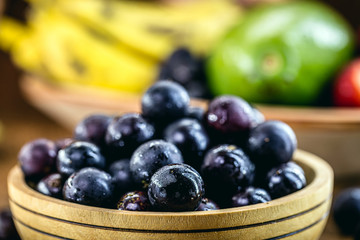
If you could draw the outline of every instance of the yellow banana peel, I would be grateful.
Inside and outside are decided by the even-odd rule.
[[[95,0],[91,0],[86,2],[82,1],[63,1],[59,8],[67,14],[80,22],[89,24],[108,32],[112,36],[130,47],[134,48],[160,60],[168,56],[175,48],[183,46],[188,47],[193,53],[201,55],[206,55],[216,42],[220,38],[226,33],[227,29],[240,19],[242,12],[240,8],[228,1],[220,0],[213,0],[185,1],[176,5],[165,5],[159,2],[137,1],[109,1],[105,4]]]
[[[40,25],[35,29],[37,40],[42,42],[41,51],[44,66],[54,77],[57,81],[67,84],[72,83],[88,85],[107,88],[113,88],[125,91],[134,92],[138,92],[142,90],[144,86],[149,86],[156,75],[156,62],[150,59],[144,58],[137,54],[132,54],[131,50],[117,42],[109,41],[106,37],[101,35],[101,32],[97,32],[93,29],[83,27],[75,23],[57,12],[48,11],[47,14],[42,14],[38,21],[46,22],[47,25]]]
[[[200,55],[206,55],[219,38],[234,24],[240,19],[242,11],[227,1],[219,0],[202,0],[172,5],[165,5],[158,2],[109,0],[105,1],[91,0],[30,0],[32,11],[25,26],[12,19],[5,17],[0,21],[0,47],[5,50],[10,51],[15,63],[28,72],[44,77],[56,83],[65,85],[92,86],[96,88],[107,88],[136,93],[141,92],[155,81],[159,65],[176,47],[187,47],[194,53]]]
[[[39,50],[37,46],[38,42],[34,38],[32,33],[32,29],[27,27],[19,22],[13,19],[6,17],[2,17],[0,24],[0,48],[10,52],[15,63],[19,66],[27,71],[38,74],[42,74],[42,70],[40,68],[42,59],[41,61]]]
[[[3,17],[0,22],[0,48],[4,50],[9,51],[14,44],[18,41],[23,38],[23,36],[27,34],[27,28],[19,22],[13,19],[7,17]]]

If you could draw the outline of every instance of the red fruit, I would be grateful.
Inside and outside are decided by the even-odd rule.
[[[334,89],[334,104],[337,106],[360,106],[360,58],[354,60],[348,64],[338,77],[335,82]]]

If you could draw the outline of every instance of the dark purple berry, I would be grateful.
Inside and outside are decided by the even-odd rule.
[[[60,139],[56,141],[55,142],[55,143],[57,150],[58,151],[66,147],[75,141],[74,139],[70,138],[62,138],[64,139]]]
[[[360,240],[360,220],[355,228],[355,233],[353,234],[354,238],[354,240]]]
[[[190,97],[195,98],[209,99],[211,98],[211,94],[206,82],[200,81],[198,79],[194,79],[194,81],[191,81],[184,85],[185,89],[187,90]]]
[[[97,114],[95,115],[91,115],[82,120],[75,128],[74,133],[74,137],[76,140],[83,141],[91,142],[101,147],[104,145],[104,139],[107,128],[111,121],[111,117],[105,115]]]
[[[252,124],[254,127],[264,122],[265,122],[265,117],[257,108],[253,107],[253,124]]]
[[[114,119],[108,127],[105,138],[107,147],[107,149],[111,154],[113,158],[130,157],[133,152],[137,147],[153,138],[155,131],[154,127],[149,123],[141,116],[135,113],[128,113]]]
[[[191,97],[198,98],[209,98],[211,94],[207,85],[206,84],[206,76],[204,68],[204,59],[199,59],[194,56],[188,49],[184,48],[179,48],[174,51],[161,65],[158,80],[171,80],[176,82],[183,86],[188,92]]]
[[[346,235],[351,235],[355,234],[356,228],[360,222],[360,188],[350,188],[345,190],[344,190],[338,194],[334,200],[333,209],[333,214],[334,220],[336,224],[342,233]]]
[[[171,143],[166,142],[162,140],[153,140],[143,144],[138,148],[136,149],[131,158],[130,163],[130,170],[134,179],[135,183],[145,188],[146,188],[149,182],[152,175],[160,168],[166,165],[176,163],[183,163],[183,159],[180,150],[176,146]]]
[[[89,168],[84,168],[77,172],[71,175],[65,183],[63,190],[63,195],[64,199],[68,201],[86,205],[104,207],[109,207],[112,202],[113,198],[113,193],[114,187],[112,181],[111,175],[101,170],[91,167],[87,167]]]
[[[244,190],[236,194],[232,197],[232,206],[234,207],[238,207],[250,205],[259,203],[263,203],[267,202],[271,200],[271,198],[269,194],[266,190],[259,188],[249,187]]]
[[[192,55],[189,50],[184,48],[180,48],[175,50],[162,65],[160,69],[159,80],[172,80],[184,86],[185,85],[194,80],[196,76],[198,64],[196,59]]]
[[[199,173],[195,169],[188,165],[184,164],[172,164],[160,168],[151,178],[148,190],[148,195],[150,202],[154,208],[160,211],[192,211],[196,210],[201,202],[205,190],[203,181]]]
[[[191,118],[199,121],[199,123],[203,123],[204,121],[205,112],[203,108],[197,107],[189,107],[187,112],[186,115],[187,118]]]
[[[252,160],[257,164],[261,165],[274,166],[291,161],[293,154],[297,147],[297,142],[295,134],[291,128],[287,124],[280,121],[265,121],[250,131],[250,135],[248,141],[247,147]]]
[[[229,204],[232,196],[238,191],[249,186],[253,182],[255,170],[254,164],[249,159],[243,150],[233,145],[220,145],[208,151],[204,159],[204,161],[201,167],[201,173],[206,185],[206,189],[208,196],[222,206]]]
[[[141,191],[135,191],[133,192],[129,192],[122,196],[119,202],[118,201],[117,209],[120,210],[139,211],[146,211],[150,210],[151,206],[151,205],[148,198],[146,193]]]
[[[57,165],[58,172],[65,176],[69,176],[75,172],[85,167],[94,167],[102,169],[105,168],[105,163],[106,165],[105,159],[100,152],[100,150],[95,144],[88,142],[78,141],[72,143],[65,148],[62,149],[58,152]]]
[[[159,125],[159,123],[169,123],[185,116],[189,104],[190,98],[186,90],[180,85],[174,82],[168,81],[161,81],[156,83],[146,91],[142,98],[142,113],[144,117],[151,120]]]
[[[203,198],[201,201],[201,202],[199,206],[196,210],[197,211],[207,211],[216,210],[220,209],[218,205],[213,201],[207,198]]]
[[[109,168],[109,172],[113,179],[113,181],[115,185],[115,191],[118,195],[122,195],[125,193],[135,189],[136,188],[130,171],[130,160],[128,159],[122,159],[112,163]]]
[[[181,119],[171,124],[165,129],[164,134],[164,139],[178,147],[181,152],[184,159],[184,162],[198,169],[202,162],[204,155],[205,151],[208,149],[210,141],[208,136],[205,130],[201,124],[197,120],[191,119]]]
[[[36,139],[36,140],[26,143],[21,149],[18,156],[19,162],[22,170],[26,178],[31,179],[39,179],[49,174],[54,170],[57,153],[57,149],[54,142],[46,139]]]
[[[306,180],[305,175],[303,170],[300,166],[293,162],[289,162],[273,168],[267,175],[267,179],[266,179],[268,191],[273,199],[288,195],[301,189],[306,186]]]
[[[41,193],[52,197],[58,198],[62,198],[62,192],[64,181],[63,177],[58,173],[53,173],[40,180],[36,187],[36,190]]]
[[[244,100],[238,97],[232,96],[220,96],[211,101],[208,107],[208,110],[205,117],[208,125],[215,130],[224,134],[230,134],[243,133],[249,130],[253,125],[254,113],[252,107]]]
[[[15,226],[10,209],[6,208],[7,209],[2,209],[0,213],[0,240],[20,240],[20,237],[17,232]]]

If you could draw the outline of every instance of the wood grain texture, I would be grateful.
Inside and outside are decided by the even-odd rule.
[[[156,212],[140,212],[120,211],[86,206],[67,202],[45,196],[29,188],[24,181],[20,168],[16,166],[11,171],[8,178],[8,184],[10,203],[17,227],[23,238],[28,239],[42,235],[41,239],[134,239],[182,239],[272,239],[318,239],[323,231],[328,215],[331,203],[331,197],[333,185],[333,172],[328,164],[314,155],[298,150],[293,159],[303,167],[309,184],[303,189],[293,194],[266,203],[243,207],[201,212],[162,213]]]
[[[266,119],[280,120],[289,124],[294,130],[296,134],[300,148],[313,153],[327,160],[334,169],[336,176],[353,175],[360,173],[360,165],[357,160],[356,156],[360,155],[360,149],[358,146],[358,139],[360,139],[360,108],[351,109],[343,108],[312,108],[257,105],[260,111],[265,115]],[[84,87],[80,88],[67,87],[61,88],[47,84],[40,79],[26,75],[21,82],[21,88],[24,94],[31,103],[48,115],[60,124],[73,131],[76,124],[89,115],[95,113],[100,113],[112,115],[118,115],[125,112],[139,112],[141,99],[139,95],[132,94],[98,90]],[[198,100],[192,99],[192,105],[206,108],[207,102],[202,100]]]

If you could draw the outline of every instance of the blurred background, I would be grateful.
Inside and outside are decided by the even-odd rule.
[[[186,87],[193,98],[207,99],[219,94],[238,94],[259,107],[268,118],[282,118],[295,128],[301,148],[315,153],[332,163],[336,176],[335,194],[344,188],[360,184],[360,165],[357,161],[359,151],[356,143],[360,140],[360,84],[355,82],[360,66],[357,62],[360,20],[360,1],[323,0],[323,5],[302,4],[283,8],[279,0],[189,1],[103,1],[1,0],[0,5],[1,13],[0,32],[0,207],[7,206],[6,175],[10,168],[16,164],[18,151],[24,143],[39,137],[58,139],[72,136],[72,130],[76,123],[86,115],[93,112],[116,113],[137,107],[140,94],[155,81],[171,78]],[[322,239],[349,239],[340,235],[330,220]],[[263,19],[274,19],[265,26],[258,25]],[[265,4],[273,6],[257,9]],[[303,41],[307,35],[312,41]]]

